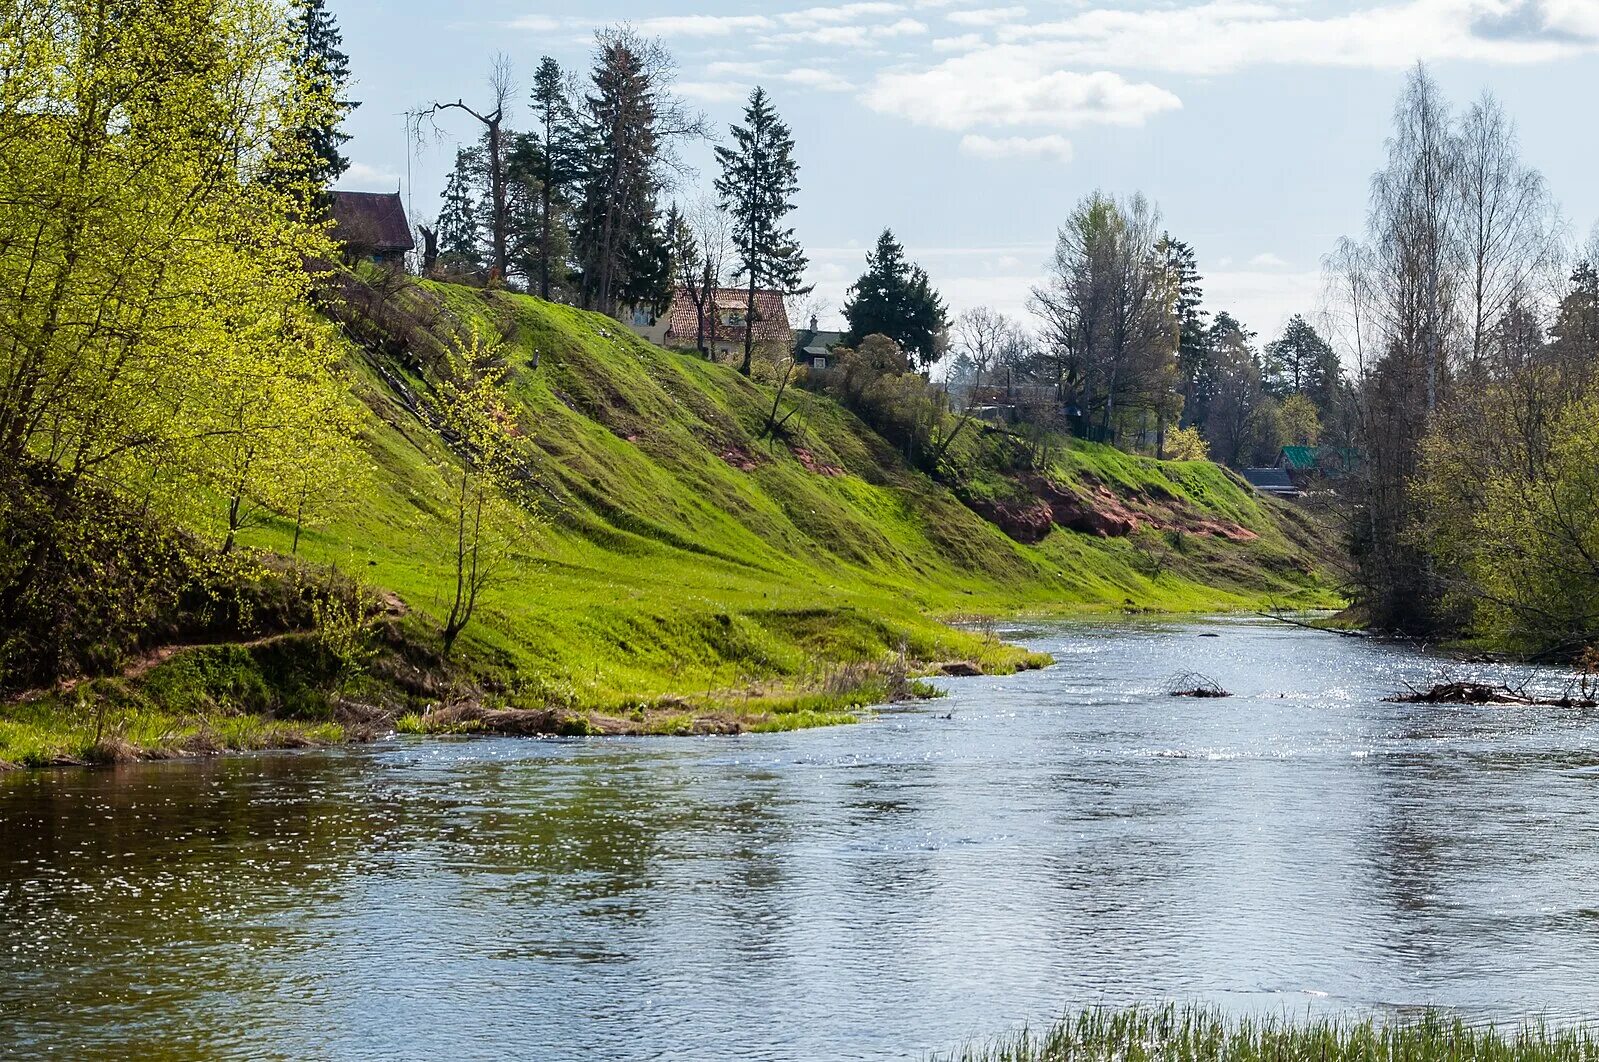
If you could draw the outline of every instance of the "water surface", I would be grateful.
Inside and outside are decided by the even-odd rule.
[[[1381,696],[1438,677],[1442,662],[1417,652],[1259,622],[1050,625],[1025,637],[1060,663],[1033,675],[949,682],[951,697],[852,727],[779,736],[670,740],[396,740],[362,749],[0,776],[0,1056],[153,1058],[911,1059],[1087,1003],[1196,998],[1237,1010],[1456,1008],[1474,1019],[1599,1017],[1599,715],[1563,709],[1391,705]],[[1170,674],[1200,669],[1239,695],[1223,701],[1174,700],[1159,691]],[[1554,673],[1458,666],[1453,673],[1559,685]]]

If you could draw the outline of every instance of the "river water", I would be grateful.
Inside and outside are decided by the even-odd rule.
[[[1060,661],[1042,673],[949,682],[949,698],[833,730],[733,739],[531,741],[394,739],[368,748],[0,776],[0,1056],[133,1058],[900,1059],[1047,1020],[1073,1005],[1175,999],[1287,1013],[1445,1006],[1479,1019],[1599,1017],[1599,715],[1563,709],[1389,705],[1381,696],[1438,678],[1444,663],[1419,652],[1258,622],[1056,624],[1017,635]],[[1238,694],[1225,701],[1174,700],[1160,691],[1170,674],[1197,668]],[[1456,665],[1450,676],[1514,677],[1558,688],[1554,673]]]

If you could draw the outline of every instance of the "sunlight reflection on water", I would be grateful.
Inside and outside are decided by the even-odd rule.
[[[902,1058],[1054,1016],[1070,1005],[1197,997],[1233,1009],[1340,1010],[1443,1004],[1476,1019],[1599,1015],[1599,762],[1593,713],[1565,709],[1386,705],[1383,695],[1434,679],[1441,662],[1409,650],[1248,621],[1036,626],[1028,640],[1061,662],[1043,673],[948,682],[949,699],[838,730],[733,739],[543,741],[395,741],[360,749],[0,778],[0,1053],[172,1057]],[[1237,695],[1201,703],[1160,693],[1168,675],[1201,670]],[[1554,672],[1457,666],[1452,677],[1514,677],[1559,692]]]

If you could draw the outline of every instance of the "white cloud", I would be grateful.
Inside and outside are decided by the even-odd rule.
[[[1131,82],[1107,70],[1090,73],[1039,68],[1025,48],[992,48],[947,60],[921,72],[891,72],[879,76],[864,96],[866,104],[879,112],[896,114],[917,123],[953,130],[1023,126],[1069,128],[1091,123],[1137,126],[1156,114],[1181,108],[1181,100],[1169,91],[1152,84]]]
[[[514,29],[538,33],[553,33],[559,31],[563,25],[560,19],[542,15],[527,15],[518,17],[509,23],[510,27]]]
[[[352,163],[339,182],[341,186],[354,190],[379,191],[394,191],[400,187],[401,177],[398,173],[376,167],[357,161]]]
[[[1248,264],[1252,267],[1262,269],[1284,269],[1288,267],[1288,263],[1276,254],[1269,252],[1263,252],[1254,256]]]
[[[741,101],[748,96],[749,90],[744,84],[737,82],[715,81],[691,81],[678,83],[675,87],[678,93],[685,98],[710,103],[723,103]]]
[[[1215,74],[1266,64],[1402,68],[1419,60],[1469,60],[1507,63],[1536,62],[1599,49],[1599,37],[1579,33],[1594,0],[1413,0],[1369,6],[1326,17],[1314,17],[1278,5],[1234,0],[1214,0],[1178,8],[1093,8],[1054,22],[1000,27],[999,36],[1004,45],[1023,47],[1035,63],[1159,70],[1193,74]],[[1495,19],[1513,21],[1518,33],[1486,32]],[[1530,19],[1536,32],[1519,32]]]
[[[973,33],[952,37],[937,38],[932,41],[932,46],[935,51],[944,52],[965,52],[973,50],[983,45],[983,39],[981,35]]]
[[[1073,156],[1071,142],[1057,133],[1035,137],[1011,137],[995,138],[977,134],[968,134],[960,141],[960,151],[975,157],[990,159],[1030,159],[1054,161],[1063,163],[1070,162]]]
[[[1028,9],[1021,6],[985,8],[952,11],[945,16],[947,20],[958,25],[981,27],[992,26],[1015,21],[1026,17]]]
[[[751,31],[761,31],[773,28],[772,20],[760,15],[737,16],[685,15],[681,16],[664,16],[644,19],[633,23],[635,29],[646,36],[677,37],[724,37]]]

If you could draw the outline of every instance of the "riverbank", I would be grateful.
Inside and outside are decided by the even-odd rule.
[[[1534,1062],[1592,1062],[1599,1059],[1599,1040],[1592,1026],[1549,1026],[1533,1018],[1520,1026],[1469,1024],[1460,1017],[1431,1009],[1409,1017],[1356,1019],[1335,1017],[1298,1019],[1269,1014],[1253,1017],[1229,1016],[1208,1007],[1169,1005],[1149,1008],[1086,1010],[1040,1032],[1028,1030],[984,1044],[934,1056],[934,1062],[1076,1062],[1081,1059],[1178,1060],[1185,1062]]]
[[[809,684],[752,684],[740,689],[676,692],[603,708],[553,705],[481,673],[471,682],[472,664],[444,670],[439,660],[418,660],[415,647],[390,635],[388,652],[358,677],[331,674],[314,632],[264,638],[247,644],[176,647],[152,653],[119,676],[94,679],[0,703],[0,769],[89,766],[364,743],[392,733],[461,736],[699,736],[768,733],[857,723],[872,706],[940,696],[924,679],[934,675],[967,677],[1035,669],[1051,663],[1050,657],[986,637],[966,646],[974,651],[969,659],[931,663],[905,658],[832,667]]]
[[[238,532],[226,565],[247,603],[215,622],[214,541],[189,530],[145,528],[145,538],[180,537],[194,575],[165,596],[206,621],[174,624],[140,594],[116,630],[93,629],[67,667],[27,680],[33,686],[87,672],[101,677],[0,711],[0,759],[15,763],[91,761],[357,738],[370,730],[547,729],[557,733],[673,734],[766,731],[851,722],[862,707],[892,699],[896,671],[912,679],[955,661],[973,672],[1002,673],[1041,663],[991,635],[993,624],[1021,617],[1246,611],[1339,604],[1333,535],[1308,512],[1254,494],[1235,475],[1207,461],[1165,462],[1062,436],[1040,441],[987,423],[959,434],[935,476],[821,390],[779,385],[761,365],[752,380],[730,366],[651,346],[607,318],[513,293],[410,280],[379,291],[353,283],[330,307],[348,338],[343,369],[361,432],[360,464],[304,524],[260,512]],[[481,544],[489,569],[470,622],[446,662],[440,632],[460,586],[456,526],[463,457],[439,429],[425,365],[463,334],[500,337],[510,385],[505,413],[518,439],[527,520]],[[271,661],[251,662],[253,640],[295,630],[314,643],[327,618],[322,583],[384,599],[404,624],[403,645],[381,635],[366,645],[341,604],[324,647],[290,641],[306,654],[345,653],[344,666],[313,681]],[[215,676],[174,659],[135,677],[120,668],[162,647],[160,629],[204,629],[204,639],[247,654]],[[270,627],[253,602],[298,574],[300,588]],[[70,612],[95,615],[100,598],[89,571]],[[40,642],[59,609],[41,608]],[[775,407],[786,416],[781,434],[768,426]],[[383,667],[355,660],[373,650]]]

